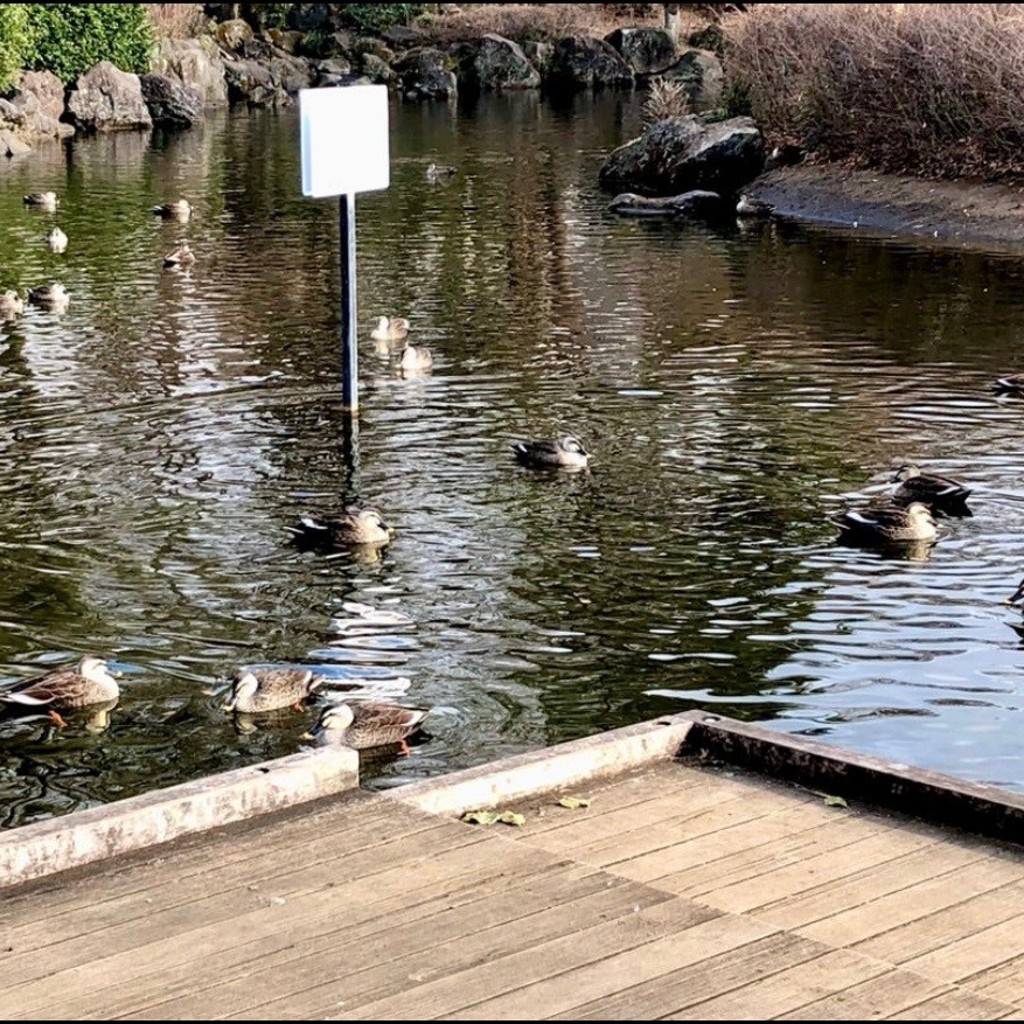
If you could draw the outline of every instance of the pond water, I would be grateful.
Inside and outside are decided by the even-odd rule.
[[[7,827],[296,751],[316,709],[239,723],[221,711],[217,693],[239,664],[305,664],[329,674],[328,697],[355,677],[434,710],[428,737],[406,757],[365,758],[366,784],[388,786],[685,709],[704,708],[968,779],[1024,790],[1024,760],[1016,731],[1024,695],[1022,614],[1000,603],[1017,587],[1024,562],[1023,403],[993,397],[989,381],[1023,365],[1024,265],[1016,255],[934,249],[846,232],[770,224],[720,229],[614,218],[595,184],[602,157],[637,128],[635,98],[604,95],[556,108],[531,95],[467,105],[393,104],[391,189],[358,200],[362,405],[357,434],[346,443],[339,397],[337,205],[300,197],[296,113],[234,112],[184,135],[98,137],[44,150],[0,170],[0,288],[63,280],[73,296],[65,314],[35,309],[0,327],[0,677],[9,683],[94,651],[123,671],[121,703],[106,717],[73,718],[63,731],[40,719],[0,720],[0,824]],[[895,465],[912,460],[970,483],[974,517],[945,521],[938,544],[907,559],[838,546],[830,514],[884,490]],[[305,508],[373,503],[398,527],[394,543],[377,558],[297,551],[285,528]],[[368,328],[377,314],[404,314],[436,358],[432,373],[407,379],[375,351]],[[516,466],[510,442],[571,431],[593,452],[591,472],[540,474]],[[148,209],[183,194],[197,207],[191,224],[159,221]],[[186,238],[199,257],[188,271],[163,270],[161,256]],[[23,193],[54,188],[63,200],[57,215],[22,207]],[[71,238],[66,255],[51,254],[43,237],[55,221]],[[431,160],[459,167],[452,181],[434,184],[424,174]]]

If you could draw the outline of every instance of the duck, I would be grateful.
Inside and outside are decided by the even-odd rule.
[[[68,244],[68,237],[64,231],[55,225],[50,231],[46,237],[47,242],[51,251],[58,253],[62,253],[66,251]]]
[[[406,738],[419,730],[430,710],[384,702],[367,701],[356,704],[341,703],[327,706],[322,710],[316,724],[301,738],[315,741],[317,746],[330,746],[345,745],[357,750],[398,744],[403,754],[410,753]]]
[[[892,478],[892,482],[900,484],[891,495],[898,504],[906,505],[916,501],[929,506],[933,512],[937,511],[962,515],[970,513],[964,502],[971,493],[971,489],[949,478],[923,472],[914,464],[904,464],[899,467]]]
[[[428,348],[424,346],[407,345],[402,352],[400,362],[402,372],[415,372],[429,370],[433,365],[433,359],[432,354]]]
[[[28,296],[30,303],[45,308],[60,311],[66,308],[70,300],[70,296],[65,286],[58,281],[50,284],[28,289]]]
[[[382,517],[375,508],[349,509],[341,514],[308,514],[299,518],[298,525],[289,529],[297,538],[315,546],[324,546],[332,548],[365,545],[383,546],[389,543],[395,531]]]
[[[60,204],[55,191],[29,193],[23,197],[23,205],[38,207],[53,210]]]
[[[882,506],[849,509],[834,521],[841,531],[841,540],[864,543],[893,543],[930,541],[936,539],[938,532],[936,523],[929,507],[920,501],[913,501],[906,506]]]
[[[406,338],[410,330],[410,325],[407,319],[399,317],[390,318],[385,316],[380,316],[370,335],[371,339],[378,341],[400,341]]]
[[[1018,587],[1010,598],[1006,599],[1005,603],[1009,605],[1015,604],[1023,598],[1024,598],[1024,580],[1022,580]]]
[[[0,704],[19,710],[45,708],[47,714],[58,726],[63,727],[67,724],[59,713],[59,709],[75,710],[116,700],[119,696],[119,686],[117,680],[109,671],[107,663],[103,658],[87,654],[72,668],[62,669],[24,681],[0,692]]]
[[[774,206],[762,200],[752,198],[746,194],[741,194],[737,203],[736,212],[737,217],[764,218],[770,217],[774,212]]]
[[[589,456],[582,442],[575,435],[568,435],[559,439],[547,439],[519,442],[510,446],[516,458],[522,465],[534,468],[553,468],[582,469],[588,466]]]
[[[164,219],[174,219],[185,222],[190,219],[193,209],[192,205],[185,198],[181,198],[173,202],[169,202],[157,205],[152,207],[152,213]]]
[[[1024,395],[1024,373],[1012,373],[996,379],[993,383],[992,388],[997,394]]]
[[[24,311],[24,301],[17,291],[13,290],[8,290],[0,294],[0,318],[10,318],[20,314]]]
[[[223,710],[245,714],[257,714],[282,708],[291,707],[301,711],[303,702],[313,695],[314,691],[323,684],[324,678],[307,669],[265,669],[243,668],[234,677],[230,698],[222,705]]]
[[[446,165],[439,165],[433,162],[428,165],[426,172],[426,176],[429,180],[434,182],[454,176],[457,172],[457,167]]]
[[[195,261],[195,256],[188,243],[184,241],[181,245],[164,257],[163,264],[166,267],[181,266],[192,265]]]

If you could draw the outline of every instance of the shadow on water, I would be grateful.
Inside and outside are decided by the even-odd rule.
[[[555,108],[537,96],[484,98],[470,106],[397,103],[392,107],[392,188],[359,197],[361,411],[355,436],[339,403],[337,206],[299,196],[296,115],[238,111],[184,135],[99,137],[45,149],[0,175],[0,288],[64,281],[73,299],[64,314],[35,308],[0,326],[0,590],[2,659],[9,681],[97,650],[124,672],[121,701],[102,730],[0,722],[0,796],[8,826],[295,751],[317,708],[240,730],[215,696],[239,663],[310,665],[337,682],[407,679],[409,702],[434,708],[429,739],[403,758],[367,759],[367,784],[389,786],[677,710],[701,706],[969,778],[1024,787],[1014,734],[1024,659],[1018,614],[1000,604],[1021,576],[1020,404],[990,394],[990,381],[1017,366],[1022,264],[1008,255],[941,250],[781,224],[706,226],[615,218],[595,184],[602,157],[637,128],[636,99],[606,94]],[[831,516],[888,491],[894,467],[910,461],[969,483],[973,518],[947,519],[926,557],[897,557],[836,545]],[[299,551],[286,529],[305,508],[376,505],[399,531],[374,557]],[[536,473],[515,465],[510,442],[576,432],[594,456],[586,474]],[[408,316],[414,340],[434,353],[430,373],[403,378],[368,338],[376,315]],[[197,209],[187,225],[152,217],[151,206],[184,195]],[[53,187],[63,199],[56,215],[22,207],[21,195]],[[198,256],[192,268],[165,271],[161,257],[186,239]],[[42,240],[54,222],[70,235],[68,253],[53,255]],[[426,179],[430,161],[458,167],[442,184]]]

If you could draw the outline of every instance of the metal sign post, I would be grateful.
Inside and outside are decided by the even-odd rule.
[[[340,217],[341,316],[343,409],[352,415],[358,414],[358,335],[356,289],[355,193],[387,188],[389,184],[389,159],[387,87],[378,85],[300,90],[302,177],[303,195],[317,197],[338,196]]]

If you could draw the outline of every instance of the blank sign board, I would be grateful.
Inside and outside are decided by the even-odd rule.
[[[317,197],[342,195],[387,188],[389,184],[389,149],[387,87],[382,85],[300,89],[302,184],[303,195]]]

